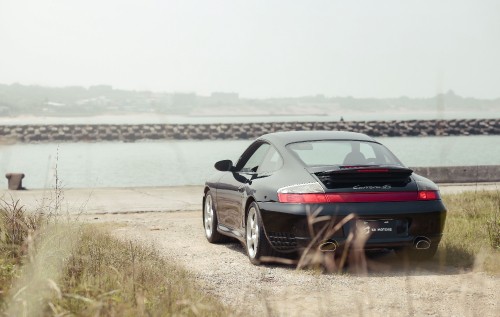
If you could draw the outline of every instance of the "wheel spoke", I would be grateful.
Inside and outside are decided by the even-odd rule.
[[[247,249],[248,253],[251,258],[255,257],[258,251],[259,233],[259,226],[257,218],[257,213],[255,208],[251,208],[248,215],[247,220],[246,233]]]
[[[206,195],[206,201],[204,210],[204,214],[205,232],[207,237],[209,238],[212,236],[213,230],[213,219],[214,215],[212,203],[212,199],[210,195]]]

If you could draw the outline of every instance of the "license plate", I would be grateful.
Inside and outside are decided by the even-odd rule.
[[[358,220],[356,224],[358,231],[362,234],[368,235],[372,238],[378,238],[391,237],[396,235],[396,220]]]

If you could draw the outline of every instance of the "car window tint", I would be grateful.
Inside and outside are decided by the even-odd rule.
[[[262,143],[249,158],[241,169],[241,172],[256,172],[259,167],[259,166],[263,161],[270,147],[270,145],[266,143]]]
[[[257,172],[261,173],[266,172],[272,172],[277,170],[280,169],[283,164],[283,161],[281,156],[275,148],[271,146],[265,157],[263,161],[260,165],[257,171]]]
[[[329,142],[302,142],[288,145],[287,148],[293,151],[306,165],[311,166],[332,165],[336,164],[327,162],[342,162],[344,158],[350,151],[350,144],[343,142],[334,145]]]
[[[345,165],[372,165],[383,164],[402,165],[400,161],[387,149],[383,146],[377,143],[371,142],[341,140],[337,141],[315,141],[295,143],[287,145],[287,149],[296,155],[305,165],[310,166]]]
[[[366,159],[373,158],[375,158],[375,153],[372,146],[368,143],[360,143],[360,151]]]

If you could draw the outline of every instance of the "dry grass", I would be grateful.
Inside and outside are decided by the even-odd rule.
[[[0,313],[11,316],[38,316],[67,315],[90,316],[209,316],[232,315],[232,311],[213,298],[203,293],[190,275],[185,270],[161,257],[154,248],[141,246],[137,243],[121,241],[113,237],[103,228],[74,222],[49,220],[41,214],[32,215],[25,212],[18,202],[4,203],[0,209],[0,251]]]
[[[485,270],[489,272],[500,273],[500,191],[479,191],[477,192],[468,192],[450,195],[443,195],[443,199],[448,211],[444,234],[437,256],[445,259],[445,264],[467,268],[475,267],[480,270]]]
[[[62,298],[54,302],[52,308],[54,313],[70,312],[77,315],[90,316],[102,315],[107,316],[139,316],[143,315],[156,316],[182,315],[187,316],[211,316],[230,315],[230,311],[212,298],[202,293],[194,282],[194,278],[181,268],[163,259],[153,247],[146,247],[133,242],[124,242],[110,236],[108,232],[93,226],[84,226],[81,230],[77,247],[71,254],[61,286]]]
[[[10,201],[4,200],[0,200],[0,308],[5,306],[5,298],[7,291],[12,287],[12,281],[20,274],[20,270],[22,259],[27,255],[27,242],[38,228],[42,225],[44,217],[39,214],[31,214],[26,212],[19,202],[12,199]]]
[[[37,213],[35,214],[27,213],[24,208],[20,205],[19,201],[15,201],[11,199],[11,201],[0,200],[0,243],[3,248],[11,248],[13,257],[21,256],[21,248],[28,237],[32,233],[40,227],[44,218],[42,214]]]

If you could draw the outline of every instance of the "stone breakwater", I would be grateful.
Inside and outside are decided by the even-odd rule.
[[[283,122],[261,123],[209,124],[148,124],[126,125],[14,125],[0,126],[0,139],[9,142],[77,142],[116,141],[131,142],[141,140],[167,140],[174,139],[178,140],[187,139],[197,140],[234,139],[252,139],[271,132],[299,130],[340,130],[364,133],[373,137],[432,136],[473,135],[500,135],[500,119],[473,119],[471,120],[420,120],[398,121],[357,121],[315,122]]]

